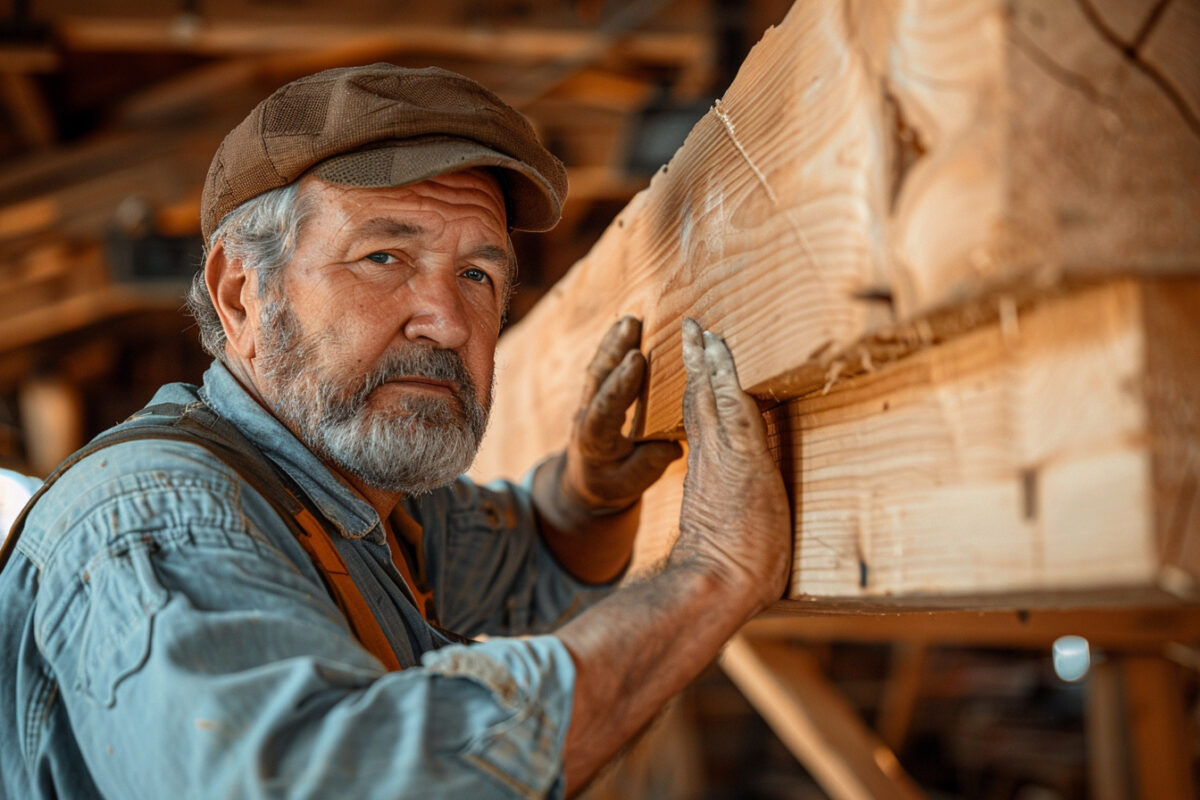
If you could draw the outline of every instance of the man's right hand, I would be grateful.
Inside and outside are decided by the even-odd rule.
[[[741,595],[757,602],[748,612],[752,615],[779,599],[785,588],[791,561],[791,517],[783,480],[767,448],[765,426],[755,401],[740,388],[732,355],[724,342],[689,318],[684,320],[682,349],[687,378],[683,415],[690,450],[680,520],[680,534],[667,566],[697,566],[734,585]]]
[[[594,773],[655,714],[665,701],[695,677],[746,620],[782,596],[790,564],[791,536],[790,513],[782,479],[767,449],[765,427],[754,401],[740,389],[731,353],[718,337],[703,332],[693,320],[684,321],[683,358],[689,377],[683,412],[690,450],[680,525],[681,533],[663,571],[619,589],[556,631],[575,661],[576,673],[571,722],[563,755],[568,792],[579,791]]]

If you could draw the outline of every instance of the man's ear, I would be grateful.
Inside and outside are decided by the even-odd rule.
[[[205,265],[205,281],[215,309],[226,335],[226,355],[232,359],[250,360],[255,357],[259,314],[256,276],[252,276],[244,269],[240,260],[230,260],[225,253],[222,241],[218,241],[209,252]]]

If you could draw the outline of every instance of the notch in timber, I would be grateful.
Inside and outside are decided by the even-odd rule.
[[[873,302],[884,303],[890,306],[894,306],[894,297],[892,291],[885,287],[867,287],[867,288],[856,290],[851,295],[854,299],[866,302]]]
[[[1036,520],[1038,513],[1038,468],[1027,468],[1020,471],[1023,516],[1028,521]]]

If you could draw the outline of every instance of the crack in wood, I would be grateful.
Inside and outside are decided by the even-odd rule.
[[[908,174],[916,163],[926,154],[928,148],[922,140],[919,131],[907,121],[901,101],[893,92],[886,78],[880,78],[880,86],[885,120],[888,121],[891,134],[891,180],[889,188],[889,212],[895,213],[898,200]]]
[[[1156,28],[1171,0],[1160,0],[1147,16],[1132,41],[1126,42],[1107,25],[1091,0],[1074,0],[1086,19],[1101,37],[1121,53],[1134,68],[1145,75],[1159,88],[1181,116],[1194,134],[1200,137],[1200,120],[1188,105],[1186,100],[1163,73],[1141,58],[1140,50],[1148,37]]]
[[[779,206],[779,199],[767,180],[765,175],[750,156],[737,136],[733,123],[728,114],[721,106],[721,100],[717,99],[713,106],[713,112],[722,123],[727,134],[737,150],[756,177],[766,192],[773,206]]]
[[[1013,45],[1026,55],[1046,73],[1049,77],[1065,87],[1081,94],[1090,102],[1117,113],[1117,109],[1110,98],[1103,94],[1083,76],[1061,65],[1040,47],[1031,37],[1014,27],[1009,28],[1009,39]]]
[[[1160,20],[1163,13],[1173,0],[1159,0],[1156,6],[1151,10],[1135,35],[1131,45],[1135,50],[1139,50],[1142,45],[1157,25]]]

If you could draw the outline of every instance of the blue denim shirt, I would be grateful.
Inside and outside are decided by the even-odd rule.
[[[575,666],[562,643],[551,635],[492,639],[469,647],[449,643],[412,608],[373,509],[252,399],[222,364],[214,363],[200,388],[176,383],[160,389],[153,402],[204,402],[233,423],[291,476],[341,532],[335,544],[406,669],[390,673],[358,643],[304,551],[261,496],[201,446],[175,441],[128,442],[100,450],[68,471],[33,509],[11,562],[0,575],[0,797],[14,798],[348,797],[533,797],[562,795],[562,751],[572,705]],[[568,578],[540,542],[527,490],[504,482],[482,487],[463,480],[406,504],[423,529],[427,576],[443,626],[465,634],[527,634],[546,630],[598,590]]]

